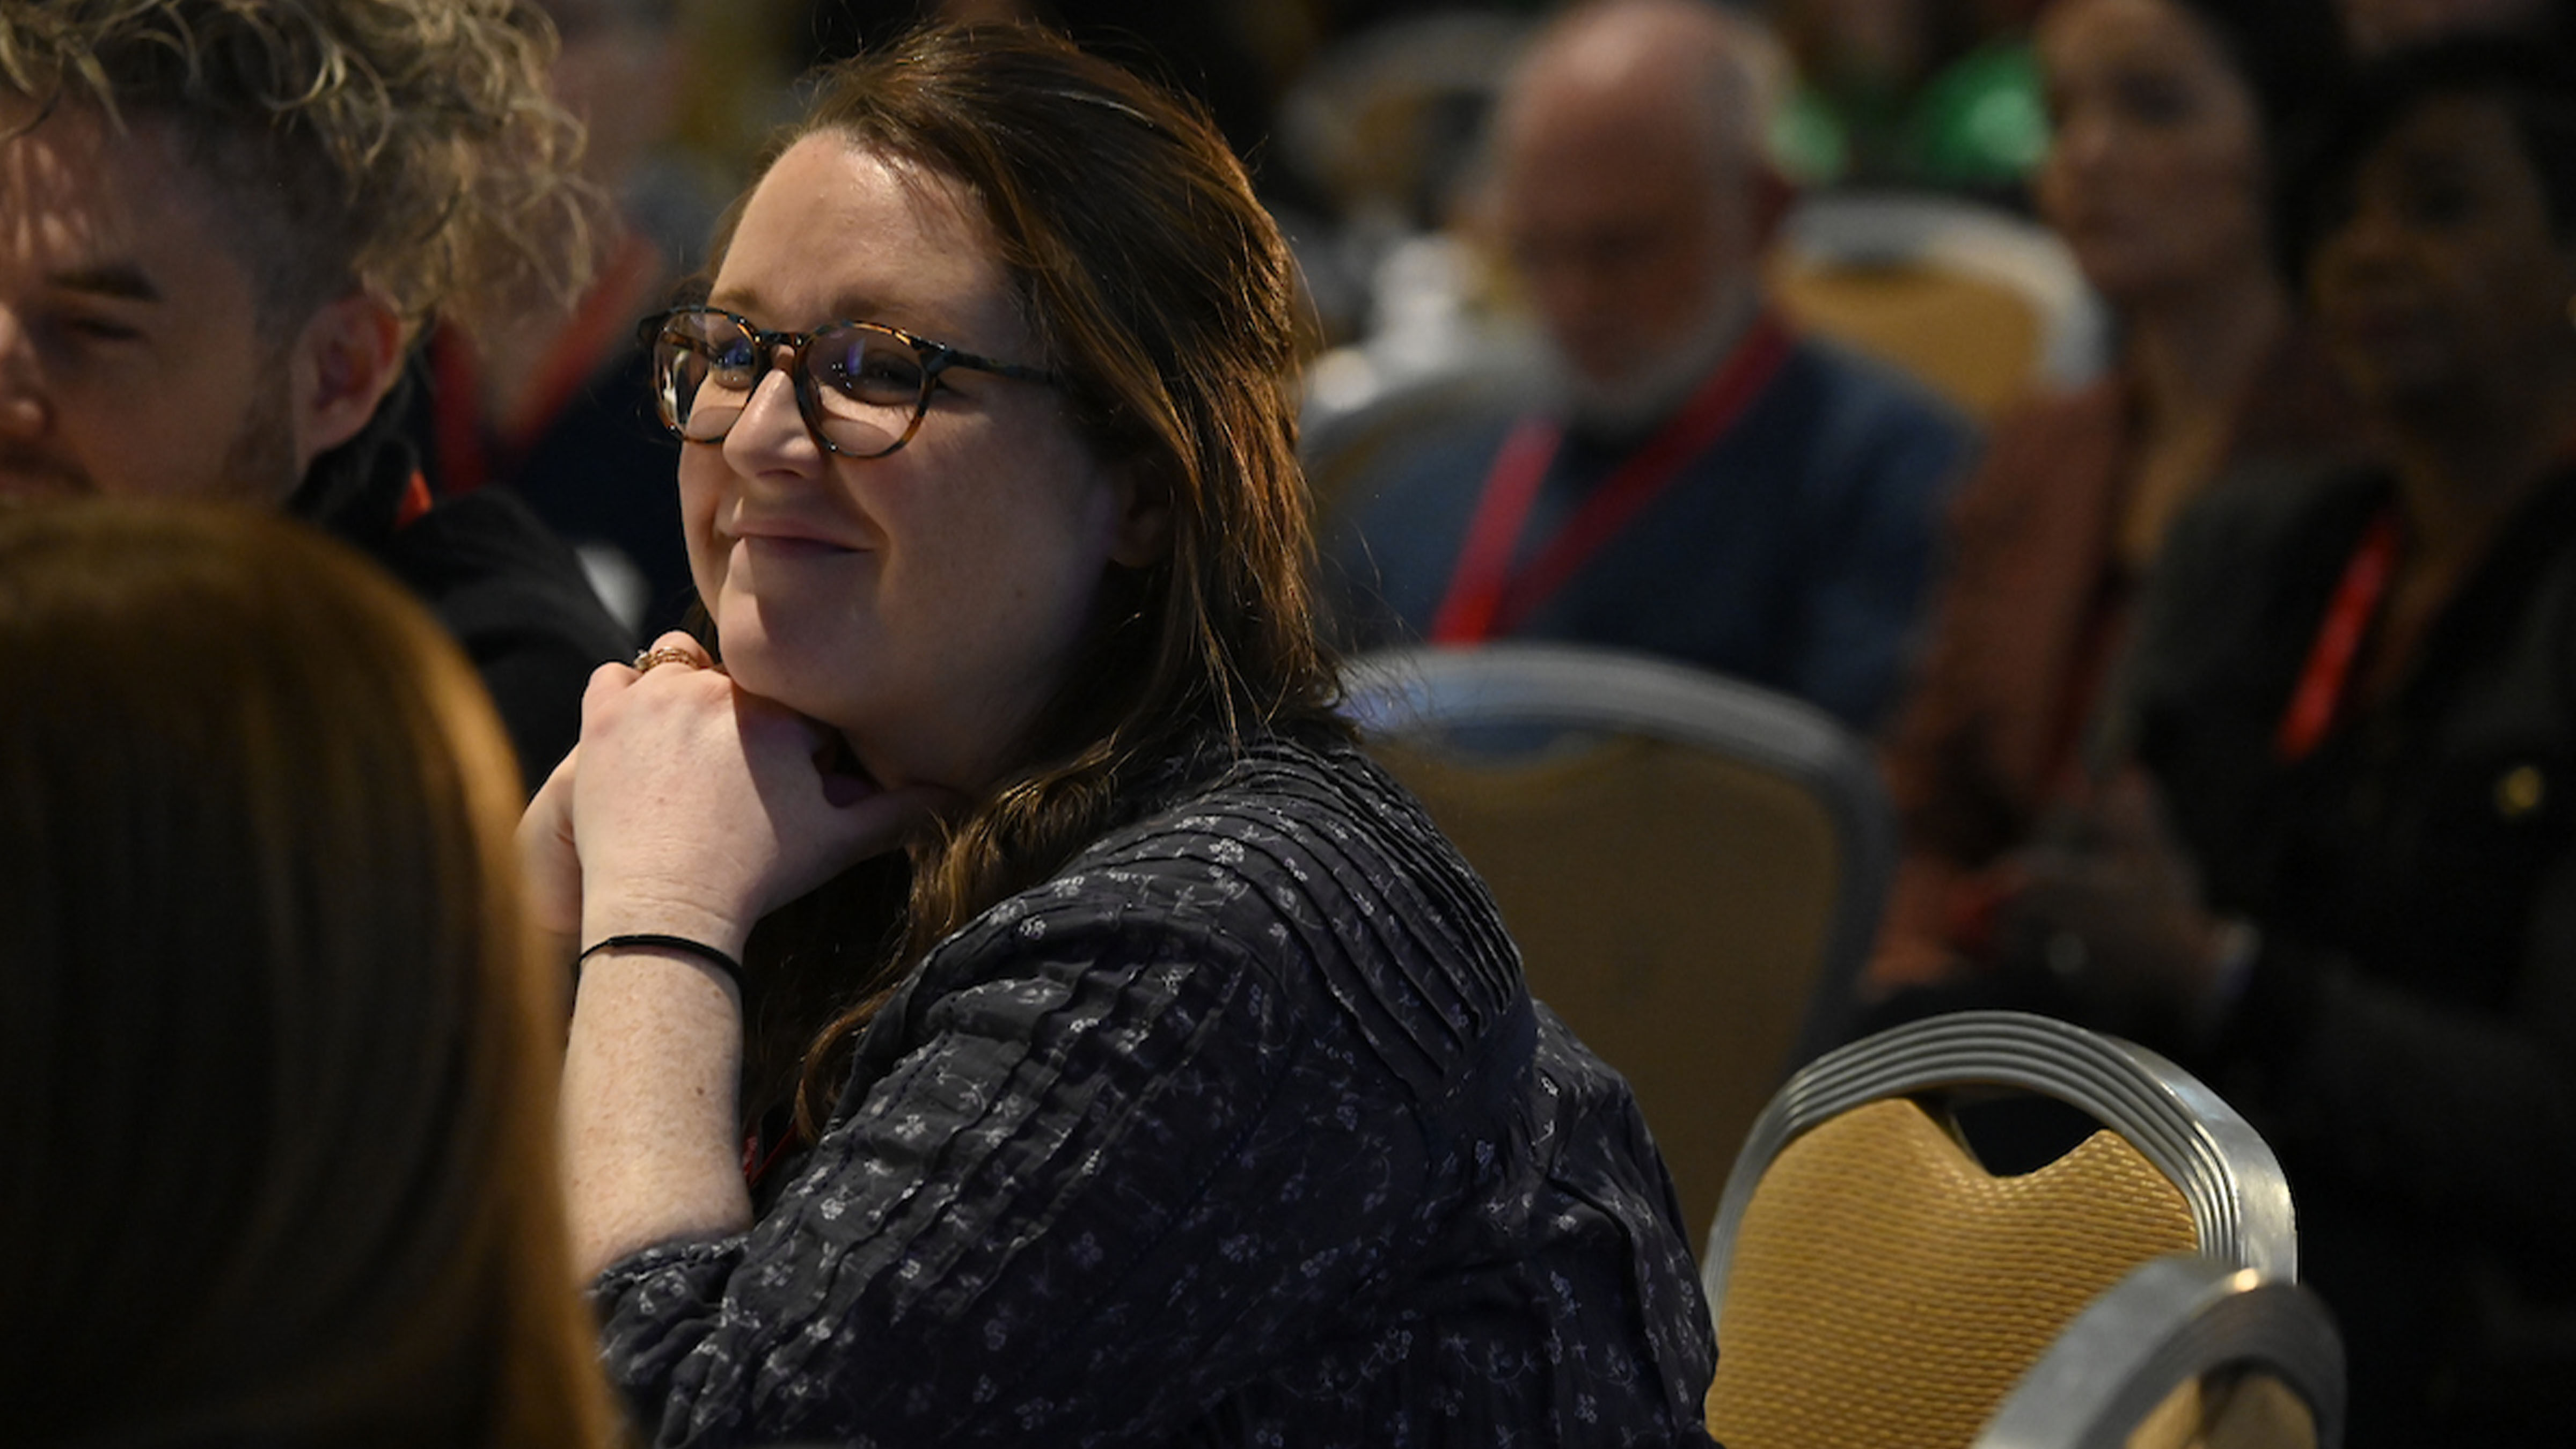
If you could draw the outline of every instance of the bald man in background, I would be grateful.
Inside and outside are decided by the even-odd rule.
[[[1699,0],[1600,0],[1563,15],[1536,38],[1496,110],[1493,222],[1550,344],[1548,379],[1525,409],[1448,424],[1397,446],[1334,549],[1356,643],[1473,643],[1505,636],[1603,645],[1656,653],[1804,697],[1861,731],[1875,726],[1895,695],[1930,574],[1942,497],[1972,451],[1971,425],[1923,388],[1878,365],[1792,332],[1765,302],[1760,263],[1791,194],[1767,161],[1764,134],[1786,64],[1757,23]]]

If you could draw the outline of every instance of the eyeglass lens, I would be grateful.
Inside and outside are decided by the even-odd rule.
[[[861,323],[835,323],[814,332],[795,360],[800,406],[833,448],[847,455],[868,458],[891,450],[905,438],[920,410],[929,378],[920,355],[910,343],[888,330]],[[660,331],[654,352],[661,404],[672,426],[687,438],[706,442],[722,438],[741,414],[769,366],[772,353],[738,322],[718,312],[673,314]]]

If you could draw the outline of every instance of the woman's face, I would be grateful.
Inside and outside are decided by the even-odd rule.
[[[2550,363],[2576,343],[2568,308],[2576,287],[2576,250],[2552,235],[2544,191],[2511,118],[2496,100],[2439,96],[2419,104],[2362,156],[2309,254],[2312,304],[2327,343],[2358,396],[2375,408],[2409,410],[2493,393],[2561,372]]]
[[[1110,562],[1140,563],[1145,539],[1123,472],[1105,466],[1069,425],[1058,391],[1046,384],[956,368],[944,373],[915,435],[898,452],[866,461],[823,452],[803,422],[787,375],[773,369],[720,443],[685,444],[679,470],[685,530],[695,582],[718,627],[727,668],[744,687],[840,729],[871,775],[888,786],[924,781],[974,791],[1014,765],[1011,751],[1060,680],[1090,621],[1095,595]],[[877,322],[1001,361],[1048,367],[1011,300],[980,210],[958,183],[829,134],[796,143],[757,185],[722,263],[709,301],[766,329],[805,331],[838,319]]]
[[[2261,123],[2254,97],[2205,26],[2169,0],[2059,0],[2043,16],[2035,34],[2054,125],[2054,142],[2036,184],[2040,210],[2073,250],[2086,277],[2116,308],[2144,304],[2266,266]]]

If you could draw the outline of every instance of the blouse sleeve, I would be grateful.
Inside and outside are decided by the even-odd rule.
[[[1312,966],[1308,898],[1207,861],[1169,861],[1073,876],[1001,906],[935,953],[912,989],[872,1028],[857,1089],[769,1215],[743,1236],[653,1249],[614,1266],[594,1285],[610,1371],[645,1409],[650,1440],[665,1445],[815,1440],[950,1443],[1153,1441],[1172,1434],[1282,1342],[1305,1338],[1364,1308],[1412,1239],[1451,1207],[1447,1137],[1426,1126],[1420,1074],[1388,1070],[1383,1042]],[[1469,1035],[1429,1010],[1419,1040],[1470,1048]]]
[[[2212,1077],[2249,1103],[2266,1135],[2342,1179],[2411,1205],[2430,1220],[2469,1238],[2564,1266],[2569,1258],[2564,1225],[2576,1210],[2576,856],[2561,856],[2545,873],[2532,908],[2532,941],[2500,1009],[2477,1010],[2364,972],[2341,952],[2284,934],[2267,938]],[[2467,975],[2477,962],[2444,963]]]

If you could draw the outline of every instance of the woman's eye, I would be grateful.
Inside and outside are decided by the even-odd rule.
[[[2133,118],[2144,123],[2161,126],[2172,125],[2187,119],[2194,111],[2194,101],[2188,86],[2175,77],[2160,75],[2133,75],[2122,80],[2117,91],[2123,109]]]
[[[2444,227],[2457,225],[2470,217],[2476,211],[2476,198],[2471,187],[2454,177],[2417,179],[2400,197],[2401,212],[2411,221],[2425,226]]]
[[[908,401],[918,393],[923,372],[917,359],[880,348],[867,348],[836,358],[834,384],[855,395],[872,400]]]

